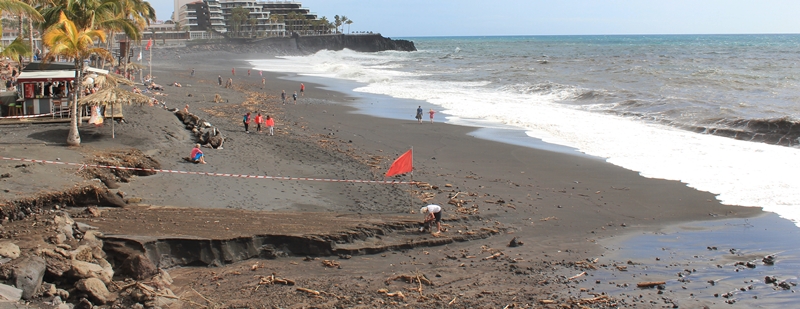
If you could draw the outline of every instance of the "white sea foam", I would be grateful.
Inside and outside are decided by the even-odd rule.
[[[307,57],[286,57],[274,60],[253,61],[254,66],[268,70],[354,80],[366,84],[355,91],[426,101],[441,107],[448,114],[455,115],[449,121],[457,124],[467,119],[479,119],[518,127],[531,136],[548,142],[572,147],[588,154],[604,158],[610,163],[639,172],[642,176],[681,181],[694,188],[715,194],[723,204],[761,207],[791,220],[800,226],[800,182],[796,179],[800,173],[800,149],[736,140],[729,138],[699,134],[651,123],[575,108],[555,102],[567,95],[562,88],[548,93],[526,93],[510,89],[489,89],[486,82],[463,82],[426,80],[419,74],[399,71],[397,62],[402,56],[395,53],[363,54],[343,50],[342,52],[323,52]]]

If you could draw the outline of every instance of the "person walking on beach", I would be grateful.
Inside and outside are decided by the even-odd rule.
[[[430,118],[430,122],[433,123],[434,118],[434,114],[437,113],[432,109],[430,109],[429,114]]]
[[[229,78],[226,84],[225,88],[232,88],[232,82],[233,84],[232,78]]]
[[[300,87],[300,91],[302,97],[304,95],[304,91],[305,87],[303,83],[301,83]]]
[[[247,75],[247,76],[251,76],[250,75],[251,70],[249,69],[248,68]]]
[[[190,75],[192,78],[194,76],[195,70],[196,69],[192,68]]]
[[[235,76],[235,68],[236,67],[232,68],[232,75]]]
[[[191,161],[194,163],[206,164],[202,150],[200,148],[200,144],[196,144],[194,148],[192,150],[190,156]]]
[[[286,98],[286,94],[284,89],[283,91],[282,89],[281,98],[283,105],[285,105]]]
[[[262,84],[261,89],[263,90],[265,86],[265,78],[262,77],[262,82],[261,80]]]
[[[245,129],[245,133],[250,133],[249,130],[249,126],[251,119],[251,114],[252,113],[248,112],[243,116],[243,122]]]
[[[265,124],[266,126],[269,130],[269,134],[270,136],[274,136],[274,118],[270,118],[272,117],[269,115],[266,116]]]
[[[218,75],[218,82],[219,86],[222,86],[222,80],[221,75]]]
[[[296,91],[295,91],[292,96],[293,98],[294,103],[296,106],[297,102],[297,98],[298,96]]]
[[[260,112],[258,112],[255,118],[255,121],[257,125],[257,131],[259,134],[262,130],[261,131],[261,127],[263,120],[263,118]]]
[[[423,109],[419,105],[418,108],[416,112],[416,117],[415,117],[418,121],[418,123],[421,123],[422,121]]]
[[[423,222],[423,227],[420,228],[420,232],[424,231],[425,227],[430,226],[434,221],[437,227],[437,232],[439,233],[443,231],[441,226],[442,208],[438,205],[432,204],[421,208],[420,213],[425,215],[424,224]]]

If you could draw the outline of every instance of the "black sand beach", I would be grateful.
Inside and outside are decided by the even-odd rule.
[[[19,124],[1,126],[2,156],[77,162],[109,149],[135,148],[158,161],[165,170],[357,180],[379,180],[395,158],[413,146],[415,180],[432,186],[252,179],[162,173],[136,178],[117,189],[137,201],[122,209],[107,209],[102,217],[84,221],[99,227],[109,237],[135,236],[139,237],[228,239],[263,234],[312,235],[323,237],[381,227],[354,240],[328,237],[343,254],[336,256],[306,256],[286,251],[272,259],[228,259],[229,264],[210,268],[189,264],[167,269],[175,280],[171,290],[180,298],[169,306],[198,309],[197,304],[214,308],[347,307],[493,308],[578,306],[658,308],[678,303],[687,308],[722,305],[726,299],[711,296],[728,292],[709,283],[704,290],[686,291],[672,274],[629,276],[621,263],[604,258],[605,249],[597,240],[635,233],[656,232],[670,225],[701,220],[749,218],[762,214],[758,208],[723,206],[711,194],[694,190],[679,182],[645,178],[601,160],[495,142],[468,135],[474,128],[444,124],[380,118],[356,113],[348,103],[362,99],[354,95],[323,90],[322,85],[305,82],[306,91],[296,104],[281,105],[280,90],[299,91],[299,83],[265,71],[266,87],[261,90],[261,77],[242,60],[264,55],[168,50],[158,52],[152,69],[158,83],[166,86],[162,99],[170,109],[190,104],[189,111],[220,129],[226,138],[223,149],[203,148],[208,165],[184,162],[196,140],[171,111],[154,106],[131,106],[124,109],[126,123],[116,124],[116,138],[112,139],[110,125],[81,128],[82,147],[65,148],[67,124]],[[77,168],[32,163],[23,173],[14,161],[0,161],[0,173],[8,173],[0,199],[10,201],[45,190],[63,190],[83,180],[75,174]],[[447,231],[438,236],[417,232],[413,222],[422,220],[418,209],[427,204],[442,204]],[[245,133],[240,117],[247,112],[272,115],[277,121],[274,137],[261,132]],[[260,285],[258,277],[274,274],[295,280],[296,286]],[[667,281],[666,290],[632,288],[639,282]],[[219,88],[216,77],[233,78],[234,89]],[[597,268],[617,275],[611,280],[592,277]],[[336,261],[337,267],[324,267],[323,260]],[[508,247],[513,238],[524,244]],[[16,222],[4,222],[4,229],[10,229]],[[412,283],[394,277],[408,275]],[[299,286],[319,293],[297,291]],[[217,93],[224,102],[212,102]],[[167,86],[179,82],[183,87]]]

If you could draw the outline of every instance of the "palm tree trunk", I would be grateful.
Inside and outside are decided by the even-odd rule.
[[[36,48],[33,36],[33,23],[31,18],[28,18],[29,39],[30,40],[31,50],[31,61],[33,61],[35,53]]]
[[[80,146],[81,141],[80,136],[78,129],[78,123],[80,120],[80,116],[78,113],[78,100],[81,89],[82,84],[81,79],[81,74],[83,67],[83,62],[76,58],[75,62],[77,71],[76,72],[75,87],[73,90],[73,101],[71,111],[70,127],[67,139],[67,146]]]
[[[114,30],[110,30],[110,35],[107,42],[107,48],[106,48],[108,51],[112,51],[113,43],[113,39],[115,35],[115,31]],[[103,58],[99,67],[101,69],[103,69],[105,66],[106,59],[104,58]],[[120,55],[122,53],[121,49],[120,51]]]
[[[18,34],[18,38],[23,38],[23,16],[21,15],[19,15],[19,21]],[[23,54],[22,56],[20,53],[19,58],[20,72],[21,72],[23,64]]]

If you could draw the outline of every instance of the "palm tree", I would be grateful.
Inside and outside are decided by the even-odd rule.
[[[348,25],[348,33],[350,33],[350,24],[354,23],[353,22],[351,19],[344,17],[342,18],[347,20],[344,23]]]
[[[112,50],[115,33],[118,31],[124,32],[126,36],[136,42],[141,42],[142,34],[144,30],[151,22],[156,20],[155,11],[148,2],[141,0],[120,0],[107,8],[112,11],[108,17],[98,22],[97,28],[107,30],[110,34],[108,42],[107,49]],[[178,23],[175,27],[179,27]]]
[[[328,34],[327,33],[330,28],[330,23],[327,18],[323,16],[319,21],[319,25],[321,26],[323,35],[324,34]]]
[[[334,26],[336,27],[336,31],[337,33],[339,32],[339,28],[342,24],[342,21],[339,15],[335,15],[334,18]]]
[[[73,59],[76,69],[76,78],[71,109],[71,122],[69,133],[67,139],[67,145],[72,146],[80,146],[80,137],[77,126],[79,117],[78,112],[78,95],[82,92],[81,79],[84,66],[84,60],[88,59],[91,55],[96,55],[106,59],[112,58],[111,54],[104,48],[95,47],[95,40],[105,42],[106,35],[103,30],[93,29],[90,27],[80,28],[62,12],[59,17],[59,21],[48,28],[43,37],[43,44],[47,46],[49,50],[45,56],[45,61],[49,61],[54,59],[59,56],[67,58]]]
[[[19,16],[19,36],[18,34],[19,44],[16,39],[12,44],[3,49],[0,53],[11,58],[18,59],[22,55],[29,55],[34,49],[33,44],[33,21],[39,22],[43,20],[42,15],[32,6],[40,0],[27,0],[23,1],[17,0],[0,0],[0,12],[13,14]],[[30,50],[26,52],[27,48],[23,49],[18,45],[23,44],[21,39],[23,32],[23,16],[28,16],[29,28]],[[0,25],[0,33],[2,33],[2,25]]]

